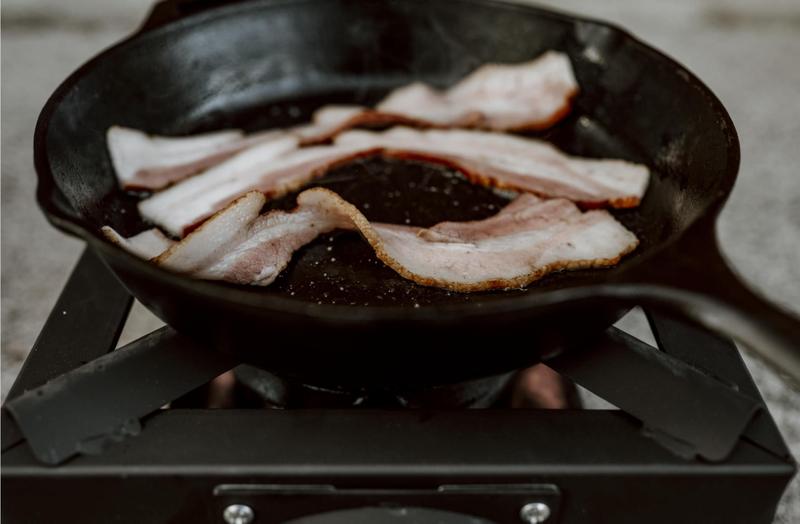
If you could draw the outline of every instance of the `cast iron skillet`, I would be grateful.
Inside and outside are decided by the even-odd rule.
[[[735,180],[740,159],[735,128],[720,102],[690,71],[614,26],[539,9],[483,0],[419,1],[275,0],[242,2],[215,8],[208,3],[168,1],[158,4],[141,30],[80,68],[57,89],[40,114],[35,137],[35,164],[39,176],[38,201],[52,224],[89,242],[136,297],[171,326],[256,364],[312,382],[350,386],[404,386],[452,381],[524,366],[606,328],[636,304],[656,308],[742,339],[787,373],[800,378],[800,323],[746,289],[725,263],[715,238],[714,222]],[[129,235],[144,228],[131,196],[118,191],[103,138],[107,128],[115,123],[162,134],[179,134],[236,126],[251,130],[305,121],[316,106],[331,102],[372,103],[390,88],[418,80],[445,87],[485,62],[521,62],[552,48],[569,53],[582,90],[572,115],[545,135],[571,154],[623,157],[648,164],[654,175],[640,209],[615,213],[642,240],[639,250],[614,269],[557,274],[521,290],[461,295],[411,284],[376,262],[366,244],[352,234],[327,235],[301,251],[275,286],[256,288],[199,281],[167,272],[132,256],[102,239],[97,230],[106,223]],[[320,181],[360,206],[372,219],[428,225],[442,219],[466,219],[490,215],[502,199],[483,189],[466,184],[450,172],[422,165],[369,160],[339,170]],[[290,205],[291,197],[274,205]]]

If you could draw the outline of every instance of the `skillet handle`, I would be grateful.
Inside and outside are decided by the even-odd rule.
[[[228,0],[163,0],[156,3],[151,9],[145,20],[138,29],[137,33],[141,33],[167,24],[185,17],[205,10],[224,5],[234,3],[234,1]]]
[[[776,372],[793,382],[796,387],[800,387],[800,319],[752,291],[730,267],[721,252],[712,221],[695,225],[686,236],[648,264],[640,264],[630,295],[638,297],[640,305],[699,324],[720,334],[738,339],[774,368]]]

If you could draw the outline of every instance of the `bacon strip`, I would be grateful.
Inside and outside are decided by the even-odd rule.
[[[203,173],[173,186],[139,202],[139,210],[142,217],[176,236],[181,236],[240,196],[253,190],[276,197],[297,189],[314,178],[322,175],[328,170],[340,164],[375,152],[372,148],[359,146],[321,146],[296,149],[285,147],[281,144],[269,143],[249,149]]]
[[[373,109],[356,106],[326,106],[315,112],[312,124],[294,129],[306,145],[326,142],[346,129],[380,125],[399,124],[420,127],[470,127],[500,131],[539,130],[548,128],[569,113],[572,100],[579,90],[568,56],[562,53],[550,51],[531,61],[518,64],[488,64],[479,68],[455,85],[445,91],[439,91],[425,84],[415,83],[394,90]]]
[[[649,175],[646,167],[618,160],[593,160],[570,157],[543,141],[487,132],[459,130],[436,130],[420,131],[407,128],[394,128],[385,132],[349,131],[339,136],[333,145],[294,149],[288,144],[269,143],[249,149],[198,176],[175,185],[140,202],[139,209],[143,217],[174,235],[180,236],[246,192],[254,190],[276,197],[298,188],[331,168],[359,157],[376,154],[392,157],[422,160],[447,165],[461,171],[473,181],[486,185],[534,193],[541,196],[566,198],[580,203],[587,207],[635,207],[643,196]]]
[[[178,137],[151,136],[137,130],[113,125],[107,132],[107,142],[111,158],[120,186],[125,190],[137,189],[156,190],[195,174],[224,160],[246,148],[265,141],[279,140],[285,136],[285,132],[277,131],[264,132],[246,136],[239,130],[228,130],[192,136]]]
[[[394,90],[374,109],[357,106],[326,106],[315,112],[312,123],[281,131],[274,131],[245,136],[237,129],[184,137],[151,136],[131,128],[112,126],[107,133],[108,149],[122,189],[160,189],[217,164],[237,153],[260,142],[284,139],[287,134],[293,135],[305,146],[328,141],[345,130],[361,126],[383,126],[398,124],[419,127],[471,127],[503,131],[541,129],[549,127],[569,112],[571,100],[579,91],[569,59],[565,54],[550,51],[529,62],[518,64],[486,64],[443,93],[419,82]]]
[[[473,181],[485,185],[534,193],[541,196],[566,198],[578,202],[587,207],[604,207],[626,208],[638,206],[645,192],[649,178],[649,171],[645,166],[624,161],[609,159],[587,159],[569,156],[544,141],[497,133],[463,130],[435,130],[421,131],[399,127],[381,133],[353,131],[342,134],[335,144],[380,149],[384,156],[422,160],[448,165],[461,171]]]
[[[274,211],[259,216],[258,211],[265,201],[262,194],[253,191],[242,197],[155,259],[159,265],[200,278],[225,280],[241,284],[269,285],[289,262],[294,251],[320,234],[337,228],[358,230],[370,244],[380,259],[402,276],[419,284],[464,292],[524,286],[553,271],[614,265],[639,244],[637,238],[603,209],[583,213],[572,203],[564,199],[542,200],[532,195],[522,195],[496,215],[484,220],[459,223],[444,222],[427,229],[408,226],[371,223],[353,206],[331,191],[315,187],[298,195],[298,207],[292,212]]]
[[[336,214],[332,214],[321,208],[299,208],[292,212],[275,211],[259,216],[259,212],[265,201],[264,194],[254,191],[245,195],[207,221],[181,241],[155,259],[156,263],[176,271],[190,274],[199,278],[229,281],[242,284],[269,285],[290,261],[294,251],[311,241],[319,234],[341,227],[346,228],[349,224]]]
[[[171,247],[175,242],[167,237],[159,230],[155,228],[147,230],[126,239],[109,226],[104,226],[100,229],[106,237],[113,243],[117,244],[124,249],[142,258],[148,259],[152,259]]]

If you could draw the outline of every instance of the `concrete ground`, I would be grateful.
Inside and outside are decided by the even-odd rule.
[[[699,75],[718,95],[730,111],[740,133],[743,159],[740,178],[718,225],[724,251],[748,283],[800,315],[800,176],[796,173],[800,160],[800,113],[796,94],[800,91],[800,4],[795,0],[675,0],[666,3],[653,0],[561,1],[547,0],[540,3],[616,22],[673,56]],[[7,392],[83,245],[49,227],[34,204],[35,177],[31,161],[33,128],[39,110],[58,82],[88,58],[135,28],[149,6],[149,0],[71,0],[4,0],[2,18],[2,393]],[[752,358],[747,361],[795,455],[800,453],[800,396]],[[800,522],[800,482],[795,481],[781,503],[777,523]],[[128,341],[161,324],[143,308],[136,306],[123,336]]]

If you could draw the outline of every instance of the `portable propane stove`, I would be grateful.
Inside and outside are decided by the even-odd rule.
[[[588,346],[547,360],[547,365],[620,409],[508,409],[504,384],[513,377],[495,377],[419,391],[333,391],[295,384],[200,347],[165,327],[113,352],[133,299],[92,252],[86,251],[72,274],[15,383],[2,410],[2,515],[5,522],[198,522],[310,524],[386,522],[445,523],[768,523],[796,467],[734,344],[698,329],[647,313],[658,349],[614,328]],[[236,367],[235,409],[207,409],[205,383]]]

